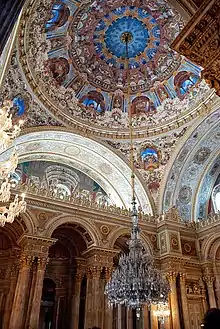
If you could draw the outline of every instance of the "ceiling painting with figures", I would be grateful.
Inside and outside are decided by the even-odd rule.
[[[105,192],[100,186],[100,185],[93,180],[88,176],[82,172],[78,170],[59,163],[46,161],[30,161],[28,162],[24,162],[19,164],[14,175],[13,179],[15,184],[27,184],[33,188],[42,190],[45,189],[45,191],[49,189],[53,195],[61,199],[64,199],[69,197],[78,198],[83,198],[89,201],[96,202],[103,205],[110,205],[111,203],[110,197]]]
[[[125,96],[128,91],[128,72],[125,64],[128,59],[133,122],[136,132],[145,132],[147,125],[149,133],[163,127],[173,120],[183,117],[189,108],[194,108],[208,90],[207,85],[201,79],[201,68],[193,63],[170,48],[171,43],[183,28],[185,23],[180,14],[164,0],[150,1],[133,0],[109,1],[100,0],[92,2],[70,1],[64,0],[51,2],[47,0],[37,0],[33,9],[30,14],[25,37],[28,43],[27,51],[24,53],[31,75],[38,86],[40,100],[64,122],[68,120],[68,125],[81,126],[96,133],[104,127],[106,135],[115,132],[119,135],[128,132],[128,104]],[[128,54],[126,55],[123,37],[125,33],[129,33]],[[33,65],[32,57],[38,65]],[[40,20],[36,18],[40,13]]]

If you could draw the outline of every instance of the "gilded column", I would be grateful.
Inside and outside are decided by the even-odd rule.
[[[27,295],[29,280],[30,274],[30,270],[32,265],[33,257],[24,253],[24,254],[21,255],[21,263],[19,272],[18,277],[13,304],[9,327],[11,329],[23,329],[23,321],[25,309],[25,305],[27,300]]]
[[[127,308],[127,329],[133,329],[133,310],[131,308]],[[148,326],[145,326],[144,329],[147,328],[145,329],[149,329]]]
[[[17,278],[19,270],[18,264],[14,263],[11,269],[10,278],[11,278],[10,285],[9,293],[8,293],[6,301],[4,317],[3,318],[3,329],[7,329],[9,326],[10,314],[11,316],[13,301],[17,282]]]
[[[92,328],[92,275],[89,269],[87,269],[86,277],[87,279],[86,296],[86,302],[85,319],[85,329],[90,328]]]
[[[188,303],[186,292],[185,278],[185,274],[183,273],[181,273],[180,276],[180,287],[181,295],[182,309],[183,313],[184,327],[185,329],[190,328],[189,314]]]
[[[113,314],[113,306],[109,305],[108,299],[106,295],[105,296],[105,302],[104,319],[104,326],[101,326],[106,329],[110,329],[112,328]],[[105,267],[105,283],[106,283],[111,279],[112,269],[111,267]]]
[[[118,305],[117,308],[118,315],[117,320],[117,329],[122,329],[122,311],[121,313],[122,309],[121,311],[121,305]]]
[[[176,286],[176,273],[169,273],[168,277],[170,285],[170,301],[171,311],[172,325],[173,329],[180,329],[180,322],[179,313],[178,302]]]
[[[31,308],[29,324],[29,329],[37,329],[38,327],[39,318],[41,302],[42,291],[43,287],[43,283],[45,272],[47,261],[47,257],[38,257],[37,262],[36,274],[35,279],[35,284],[33,292],[33,296]]]
[[[149,317],[148,306],[146,305],[144,306],[143,307],[143,325],[144,329],[149,329]],[[132,327],[130,328],[132,329]]]
[[[214,278],[210,276],[206,276],[205,278],[204,276],[204,280],[206,284],[208,293],[209,300],[209,304],[210,308],[215,308],[217,307],[216,302],[214,291],[213,285],[214,279]]]
[[[83,277],[83,274],[81,270],[77,269],[77,272],[75,276],[74,288],[74,292],[72,302],[72,327],[70,328],[77,329],[78,329],[79,321],[79,313],[80,301],[81,285]]]
[[[95,266],[91,268],[90,269],[90,270],[92,274],[92,296],[93,300],[92,302],[93,306],[92,310],[93,326],[101,327],[100,310],[102,305],[101,300],[101,281],[100,274],[101,276],[102,267],[100,266]]]
[[[152,304],[151,307],[151,312],[150,310],[151,316],[151,329],[158,329],[158,319],[156,315],[155,316],[154,312],[157,308],[157,306]]]
[[[214,267],[214,275],[216,279],[215,282],[215,292],[217,307],[220,308],[220,278],[219,267],[215,266]]]
[[[102,270],[102,266],[90,266],[87,273],[87,283],[86,304],[85,326],[86,329],[95,326],[99,327],[100,319],[99,314],[100,316],[100,275]]]

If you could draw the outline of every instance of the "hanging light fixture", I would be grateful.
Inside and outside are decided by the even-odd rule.
[[[18,124],[14,125],[13,126],[12,119],[12,114],[10,114],[10,110],[12,109],[13,105],[14,104],[10,101],[8,100],[3,102],[3,106],[1,107],[0,108],[0,152],[4,151],[7,148],[12,144],[15,138],[19,135],[21,130],[21,126],[23,125],[23,120],[19,120]]]
[[[15,196],[14,201],[10,203],[8,209],[6,204],[10,199],[11,195],[12,179],[13,174],[14,174],[18,164],[18,157],[16,151],[14,150],[11,155],[8,159],[0,162],[0,203],[3,203],[3,205],[0,204],[0,226],[4,226],[6,222],[12,223],[17,215],[18,216],[21,212],[25,212],[26,208],[25,195],[22,193],[20,202],[18,195]],[[0,154],[9,147],[20,133],[23,120],[20,120],[18,124],[13,125],[12,119],[12,115],[10,112],[14,104],[10,101],[5,101],[0,109]]]
[[[163,328],[166,322],[170,315],[170,310],[168,306],[168,304],[164,303],[165,304],[162,303],[158,304],[156,310],[154,310],[154,314],[157,318],[160,323],[162,328]]]
[[[132,193],[132,203],[131,218],[132,222],[131,237],[129,241],[129,254],[122,254],[119,260],[117,268],[113,272],[111,279],[106,285],[105,292],[111,305],[123,304],[128,307],[135,309],[137,318],[139,318],[141,314],[141,309],[143,305],[157,304],[163,304],[167,303],[169,289],[169,285],[166,279],[162,277],[160,271],[155,268],[153,263],[153,259],[149,254],[145,253],[142,241],[140,237],[140,229],[138,221],[138,214],[136,204],[134,179],[135,181],[134,168],[133,139],[132,114],[130,99],[130,79],[129,66],[128,45],[132,40],[132,36],[130,32],[126,32],[121,35],[121,40],[125,43],[126,49],[127,78],[128,82],[127,94],[129,110],[130,142],[131,183]]]

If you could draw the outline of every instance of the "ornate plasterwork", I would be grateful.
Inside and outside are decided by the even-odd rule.
[[[201,172],[200,176],[201,176],[199,189],[195,197],[195,209],[194,213],[196,217],[196,218],[203,219],[207,217],[208,213],[208,204],[211,197],[213,188],[216,180],[218,176],[220,173],[220,155],[215,153],[214,158],[210,162],[203,172]]]
[[[19,66],[17,58],[17,50],[12,55],[9,68],[3,84],[0,90],[0,100],[11,99],[12,101],[15,97],[19,97],[24,100],[25,108],[24,114],[22,114],[22,117],[18,116],[15,108],[14,115],[14,120],[20,119],[24,119],[24,127],[39,126],[61,126],[62,124],[58,121],[38,102],[33,93],[28,87],[28,85],[26,84]]]
[[[64,123],[76,127],[82,127],[85,131],[94,133],[102,136],[123,137],[128,137],[127,105],[122,93],[123,87],[118,86],[111,94],[104,87],[104,81],[98,86],[91,84],[91,77],[98,78],[95,73],[90,74],[82,69],[82,62],[78,71],[73,74],[78,62],[71,57],[73,53],[72,48],[78,51],[79,38],[72,38],[78,34],[72,32],[80,26],[78,19],[84,17],[83,24],[89,23],[89,17],[86,21],[85,16],[91,9],[99,16],[102,12],[98,13],[99,2],[90,5],[82,5],[68,2],[67,6],[70,13],[70,19],[66,21],[64,25],[45,32],[45,23],[50,19],[51,1],[47,0],[30,0],[22,20],[19,42],[20,61],[26,78],[31,88],[44,105]],[[202,98],[206,98],[209,93],[207,86],[203,83],[188,91],[185,98],[177,98],[175,88],[169,93],[157,78],[153,87],[158,95],[143,94],[132,96],[133,100],[143,107],[139,102],[143,102],[148,109],[147,114],[134,116],[134,124],[139,137],[143,136],[148,125],[148,135],[155,135],[180,126],[198,115],[200,110],[194,107]],[[165,38],[165,26],[167,26],[167,33],[172,30],[173,39],[181,27],[179,15],[174,17],[178,17],[178,22],[173,20],[174,11],[164,0],[159,3],[150,4],[156,7],[148,10],[160,26],[161,35]],[[201,70],[193,64],[181,59],[181,64],[175,74],[183,72],[192,72],[194,84]],[[102,110],[95,111],[94,107],[89,109],[83,102],[91,92],[99,97]],[[168,39],[159,41],[163,48],[164,53],[170,52]],[[119,6],[119,2],[115,1],[110,4],[109,0],[107,6],[113,6],[109,12]],[[68,77],[60,84],[63,70],[68,73]],[[80,33],[81,42],[84,43],[90,30],[89,28],[84,39]],[[144,5],[136,1],[135,5],[143,9]],[[110,80],[111,86],[116,84]],[[156,52],[155,57],[160,53]],[[148,79],[154,80],[151,76]],[[89,62],[85,59],[84,63]],[[158,96],[161,92],[162,97]],[[102,9],[102,0],[100,6]],[[94,23],[93,31],[96,25]],[[61,39],[65,36],[64,41]]]
[[[134,150],[135,166],[137,170],[146,183],[149,191],[150,191],[156,204],[157,204],[159,193],[161,181],[168,162],[175,147],[179,139],[183,137],[186,131],[186,128],[182,128],[172,133],[167,134],[163,136],[141,140],[136,140],[134,143]],[[158,166],[152,170],[147,170],[144,167],[140,157],[141,151],[143,149],[147,146],[151,146],[160,151],[161,155],[159,161]],[[107,143],[113,148],[122,154],[129,162],[130,147],[130,143],[121,141],[115,142],[108,140]]]
[[[54,130],[46,131],[39,131],[39,127],[36,132],[29,133],[18,138],[16,142],[20,162],[26,161],[45,160],[62,163],[75,168],[83,172],[99,184],[107,193],[114,204],[121,207],[129,208],[132,196],[131,195],[130,177],[131,173],[128,165],[124,161],[105,146],[91,139],[65,131]],[[152,207],[148,196],[139,179],[136,179],[136,185],[137,201],[145,213],[152,213]],[[1,154],[1,158],[7,157],[8,149],[5,153]]]
[[[196,194],[201,180],[201,174],[207,166],[218,153],[219,151],[219,141],[220,135],[219,130],[220,114],[220,110],[216,110],[200,123],[200,125],[196,128],[180,150],[176,157],[169,173],[163,198],[163,210],[167,210],[172,205],[176,205],[183,220],[188,220],[195,219],[193,214]],[[218,101],[214,106],[218,109]]]

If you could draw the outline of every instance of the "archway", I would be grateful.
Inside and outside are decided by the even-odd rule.
[[[75,304],[75,297],[77,281],[77,271],[79,266],[83,266],[85,260],[84,259],[82,253],[87,249],[92,238],[87,236],[89,234],[81,225],[67,223],[56,227],[52,234],[52,238],[57,239],[56,243],[50,247],[49,254],[49,262],[45,273],[44,286],[42,296],[42,304],[44,307],[41,311],[41,317],[38,329],[71,329],[75,320],[76,313]],[[77,313],[81,315],[77,320],[78,324],[82,325],[82,320],[85,316],[85,311],[86,279],[81,282],[79,301],[77,308]],[[53,290],[53,294],[49,295],[49,298],[54,300],[49,300],[50,303],[45,303],[45,295],[48,300],[48,287]]]
[[[195,205],[197,201],[197,194],[204,174],[208,169],[212,162],[213,164],[219,153],[219,123],[220,111],[217,103],[213,107],[213,112],[205,118],[191,130],[184,143],[184,145],[182,140],[177,150],[170,162],[170,169],[167,175],[165,175],[163,183],[164,189],[161,194],[162,195],[160,207],[160,211],[161,213],[166,211],[173,206],[176,206],[182,219],[186,221],[195,220],[196,214]]]
[[[130,172],[129,165],[105,145],[92,139],[85,137],[66,131],[62,131],[54,128],[53,130],[39,130],[35,132],[31,132],[17,138],[17,150],[19,157],[19,162],[30,161],[39,161],[45,160],[67,165],[83,172],[99,184],[110,197],[113,203],[121,207],[130,208],[131,199]],[[136,178],[136,192],[137,202],[141,207],[145,213],[153,214],[151,199],[144,188],[139,178]],[[2,159],[6,158],[11,151],[10,149],[0,155]]]
[[[24,222],[20,218],[16,218],[13,225],[6,223],[4,227],[0,227],[0,328],[4,327],[6,328],[9,324],[10,316],[12,309],[13,302],[14,296],[18,273],[19,265],[20,248],[17,243],[18,240],[26,230],[27,228]]]

